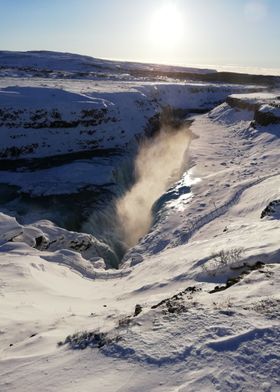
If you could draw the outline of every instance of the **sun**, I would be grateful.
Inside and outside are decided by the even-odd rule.
[[[151,41],[158,45],[163,46],[169,46],[176,45],[177,42],[182,39],[184,31],[184,25],[182,16],[179,10],[174,3],[170,3],[165,4],[155,11],[151,18],[150,25],[150,33],[149,31]]]

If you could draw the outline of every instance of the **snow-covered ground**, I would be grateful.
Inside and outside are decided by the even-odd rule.
[[[131,158],[139,138],[149,131],[150,120],[168,107],[187,112],[209,109],[207,114],[194,114],[190,129],[194,136],[188,152],[188,170],[160,199],[155,209],[155,221],[149,232],[126,255],[119,269],[105,269],[104,258],[114,258],[111,248],[91,235],[65,230],[46,220],[29,219],[29,225],[21,221],[20,211],[13,215],[6,201],[2,202],[0,218],[0,342],[0,391],[93,391],[182,392],[213,391],[280,391],[280,298],[279,294],[280,272],[280,229],[279,216],[280,182],[279,153],[280,149],[279,92],[247,94],[254,87],[166,82],[58,80],[20,78],[0,78],[0,108],[6,115],[0,126],[1,152],[17,147],[16,156],[6,155],[1,158],[0,183],[14,186],[27,197],[76,194],[87,186],[117,188],[119,181],[126,187],[119,168]],[[93,109],[106,111],[99,123],[91,124],[86,128],[94,133],[84,136],[83,111]],[[66,154],[97,150],[104,151],[100,156],[73,156]],[[36,110],[45,110],[44,127],[36,127],[42,119],[33,116]],[[73,126],[56,123],[49,127],[51,121],[77,122]],[[32,144],[39,145],[32,151],[22,147]],[[24,215],[37,216],[31,208]],[[88,140],[99,142],[97,146],[88,144]],[[59,155],[68,156],[62,161],[57,160]],[[51,118],[53,111],[62,117]]]
[[[44,73],[48,76],[55,77],[59,76],[74,77],[88,77],[92,76],[111,77],[116,74],[120,77],[123,73],[131,71],[156,71],[200,73],[212,73],[217,71],[211,69],[195,68],[163,65],[155,64],[105,60],[96,58],[69,53],[60,53],[48,51],[36,51],[22,52],[0,51],[0,72],[6,76],[10,74],[18,76],[18,72],[29,74]],[[127,77],[127,73],[123,76]]]

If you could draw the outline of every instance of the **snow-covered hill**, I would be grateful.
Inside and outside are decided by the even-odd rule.
[[[86,78],[99,77],[104,78],[127,77],[131,72],[135,73],[138,71],[144,72],[148,71],[157,72],[206,74],[216,72],[212,69],[195,68],[143,63],[105,60],[76,54],[45,51],[14,52],[8,51],[0,51],[0,76],[42,76],[54,78],[60,77],[64,78]]]
[[[5,391],[56,391],[181,391],[279,391],[280,245],[279,199],[280,179],[279,163],[280,103],[278,90],[267,92],[253,86],[133,80],[75,80],[64,75],[62,79],[10,77],[0,78],[0,203],[0,261],[1,265],[0,286],[0,390]],[[184,172],[153,205],[153,226],[122,258],[121,236],[116,239],[114,200],[128,190],[137,179],[131,168],[142,140],[151,140],[166,121],[169,127],[183,127],[193,136],[183,164]],[[61,55],[60,60],[71,74],[80,71],[80,57]],[[58,62],[55,54],[44,53],[37,56],[43,69]],[[15,69],[19,54],[1,53],[2,65]],[[30,57],[22,55],[22,66],[31,66]],[[109,69],[100,63],[104,73]],[[76,227],[89,232],[77,232]]]

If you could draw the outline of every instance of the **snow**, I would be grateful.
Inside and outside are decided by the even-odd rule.
[[[277,107],[274,107],[270,105],[266,104],[264,105],[262,105],[260,109],[260,112],[264,113],[268,113],[276,117],[280,118],[280,106]],[[280,101],[279,104],[280,105]]]
[[[113,61],[94,58],[75,54],[46,51],[13,52],[8,51],[0,51],[0,60],[2,68],[22,69],[29,70],[25,68],[34,68],[37,70],[44,70],[48,69],[56,71],[73,72],[83,72],[96,71],[104,74],[104,71],[110,71],[114,73],[127,72],[131,70],[135,70],[146,71],[151,70],[155,71],[176,72],[202,73],[212,73],[217,71],[211,69],[195,68],[154,64],[149,64],[120,61]]]
[[[23,228],[22,230],[21,224],[20,226],[14,217],[12,217],[8,216],[2,213],[0,213],[0,223],[1,221],[0,230],[0,243],[2,244],[11,239],[15,236],[22,233]]]
[[[261,91],[263,92],[256,92],[244,94],[232,94],[231,96],[236,99],[239,99],[243,101],[247,102],[251,104],[256,104],[261,103],[264,101],[270,101],[275,100],[276,97],[274,93],[265,92]]]
[[[125,132],[126,143],[134,140],[134,135],[143,132],[147,119],[169,104],[176,109],[212,109],[209,113],[193,116],[192,133],[197,136],[191,143],[188,169],[180,180],[163,195],[155,224],[136,246],[129,251],[119,269],[105,269],[103,257],[108,250],[105,245],[91,235],[63,229],[46,220],[31,222],[27,225],[4,213],[0,213],[0,342],[0,391],[19,391],[36,392],[39,386],[44,391],[91,391],[96,389],[107,392],[120,391],[190,392],[203,391],[254,391],[279,392],[280,338],[279,322],[280,312],[280,251],[279,244],[280,224],[278,214],[261,218],[262,211],[273,201],[279,199],[280,182],[279,159],[279,124],[261,126],[254,122],[254,111],[246,108],[234,107],[224,102],[227,96],[241,87],[203,84],[103,81],[87,83],[89,89],[85,94],[85,81],[61,80],[61,92],[46,107],[59,109],[63,115],[71,115],[72,106],[77,110],[80,100],[87,99],[80,105],[105,105],[115,113]],[[32,171],[0,170],[0,182],[17,186],[32,196],[77,192],[86,185],[98,186],[118,181],[116,170],[122,159],[103,156],[99,158],[81,159]],[[56,88],[55,82],[31,80],[3,78],[0,82],[2,88],[1,105],[28,109],[19,121],[23,121],[35,107],[44,107],[43,101],[38,102],[39,95],[47,100]],[[100,348],[72,349],[67,345],[57,346],[69,335],[84,331],[102,331],[112,340]],[[265,110],[277,100],[278,92],[251,96],[245,86],[243,95],[238,95],[238,99],[251,100]],[[48,150],[40,147],[33,157],[51,157],[64,139],[61,133],[51,135],[48,129],[44,129],[51,146]],[[223,264],[218,262],[217,254],[222,251],[228,254],[234,249],[243,250],[236,264],[230,258]],[[19,129],[1,127],[1,143],[7,147],[10,135],[23,130],[20,124]],[[74,151],[78,151],[81,136],[76,134],[71,140]],[[107,135],[116,134],[115,125],[105,123]],[[45,53],[39,60],[43,65],[46,57],[53,63],[55,55]],[[133,317],[136,303],[144,308],[138,316]],[[31,128],[29,137],[32,142],[38,130]],[[16,139],[10,139],[10,146],[17,144]]]
[[[61,166],[43,170],[38,170],[35,172],[16,172],[12,174],[8,171],[1,171],[1,182],[11,185],[19,186],[22,192],[30,194],[32,196],[42,196],[75,193],[84,187],[90,185],[94,186],[103,185],[115,182],[114,173],[114,168],[107,163],[106,160],[93,160],[89,162],[75,161]]]

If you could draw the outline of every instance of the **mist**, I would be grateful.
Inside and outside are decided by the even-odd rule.
[[[116,206],[118,220],[120,225],[124,243],[129,248],[136,244],[141,237],[147,233],[152,223],[152,207],[154,203],[170,186],[173,183],[179,179],[186,168],[187,153],[191,138],[189,129],[186,127],[176,129],[166,126],[161,129],[157,136],[146,140],[141,144],[136,158],[134,166],[136,181],[132,187],[117,201]]]

